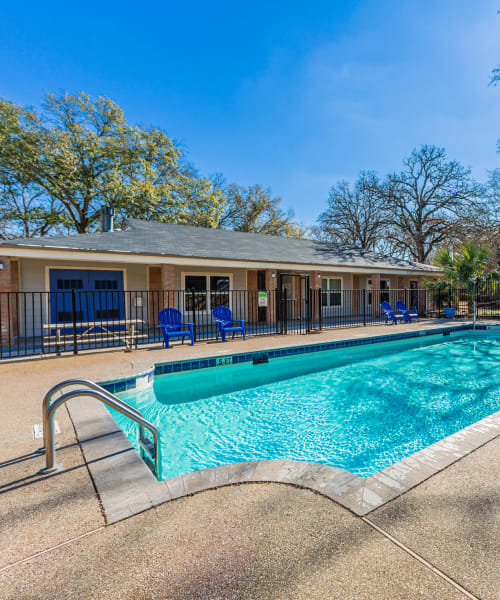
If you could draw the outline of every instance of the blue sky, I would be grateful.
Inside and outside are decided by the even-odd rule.
[[[496,140],[500,135],[500,88],[488,87],[489,73],[500,60],[500,6],[497,0],[479,0],[457,3],[450,0],[386,0],[210,2],[85,2],[13,3],[3,4],[0,25],[0,95],[18,103],[40,105],[44,91],[82,91],[109,96],[124,108],[128,121],[161,127],[183,145],[190,159],[203,175],[222,172],[229,181],[245,185],[259,183],[271,187],[304,223],[311,225],[326,203],[329,187],[341,178],[353,179],[361,169],[373,169],[382,174],[400,168],[402,158],[422,142],[446,147],[450,156],[472,167],[475,177],[485,181],[487,170],[500,166],[500,156],[496,152]]]

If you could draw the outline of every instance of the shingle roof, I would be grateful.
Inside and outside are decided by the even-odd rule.
[[[404,260],[364,250],[358,247],[317,241],[308,239],[287,238],[278,236],[150,222],[128,218],[121,230],[73,235],[11,240],[0,243],[4,246],[21,246],[26,248],[65,249],[90,251],[172,256],[280,263],[347,267],[410,270],[431,272],[441,270],[432,266]]]

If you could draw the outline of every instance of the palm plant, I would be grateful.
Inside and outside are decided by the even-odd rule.
[[[437,252],[435,263],[444,268],[444,280],[434,283],[440,285],[441,289],[455,287],[465,290],[467,297],[469,309],[472,309],[472,304],[482,286],[489,280],[496,280],[498,277],[498,271],[492,272],[490,268],[490,250],[479,245],[473,242],[465,242],[452,256],[447,248],[443,248]],[[430,287],[439,288],[431,285]]]

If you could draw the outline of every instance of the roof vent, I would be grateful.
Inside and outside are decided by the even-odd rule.
[[[101,221],[101,232],[112,232],[114,225],[114,218],[115,210],[111,207],[106,205],[101,207],[100,213]]]

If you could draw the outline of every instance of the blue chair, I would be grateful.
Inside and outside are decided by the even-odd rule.
[[[164,308],[159,314],[160,327],[162,330],[163,337],[166,348],[169,348],[169,341],[171,337],[182,337],[182,344],[184,341],[184,337],[189,337],[191,341],[191,345],[194,345],[193,324],[182,322],[182,315],[179,310],[172,308]]]
[[[218,332],[221,336],[223,342],[226,342],[226,333],[232,333],[232,339],[237,331],[241,332],[243,338],[245,341],[245,329],[244,320],[233,320],[231,310],[225,306],[217,306],[212,311],[213,318],[218,327]],[[240,324],[235,326],[235,323]]]
[[[381,307],[386,316],[385,323],[386,323],[390,320],[392,320],[394,324],[398,325],[397,324],[399,319],[400,320],[404,321],[405,317],[401,314],[396,314],[392,309],[389,303],[390,302],[385,301],[381,303]]]
[[[418,312],[416,307],[410,308],[411,309],[406,309],[405,303],[402,301],[397,301],[396,306],[398,310],[405,318],[405,321],[407,318],[410,324],[412,321],[412,317],[416,317],[416,318],[419,323],[419,317]]]

